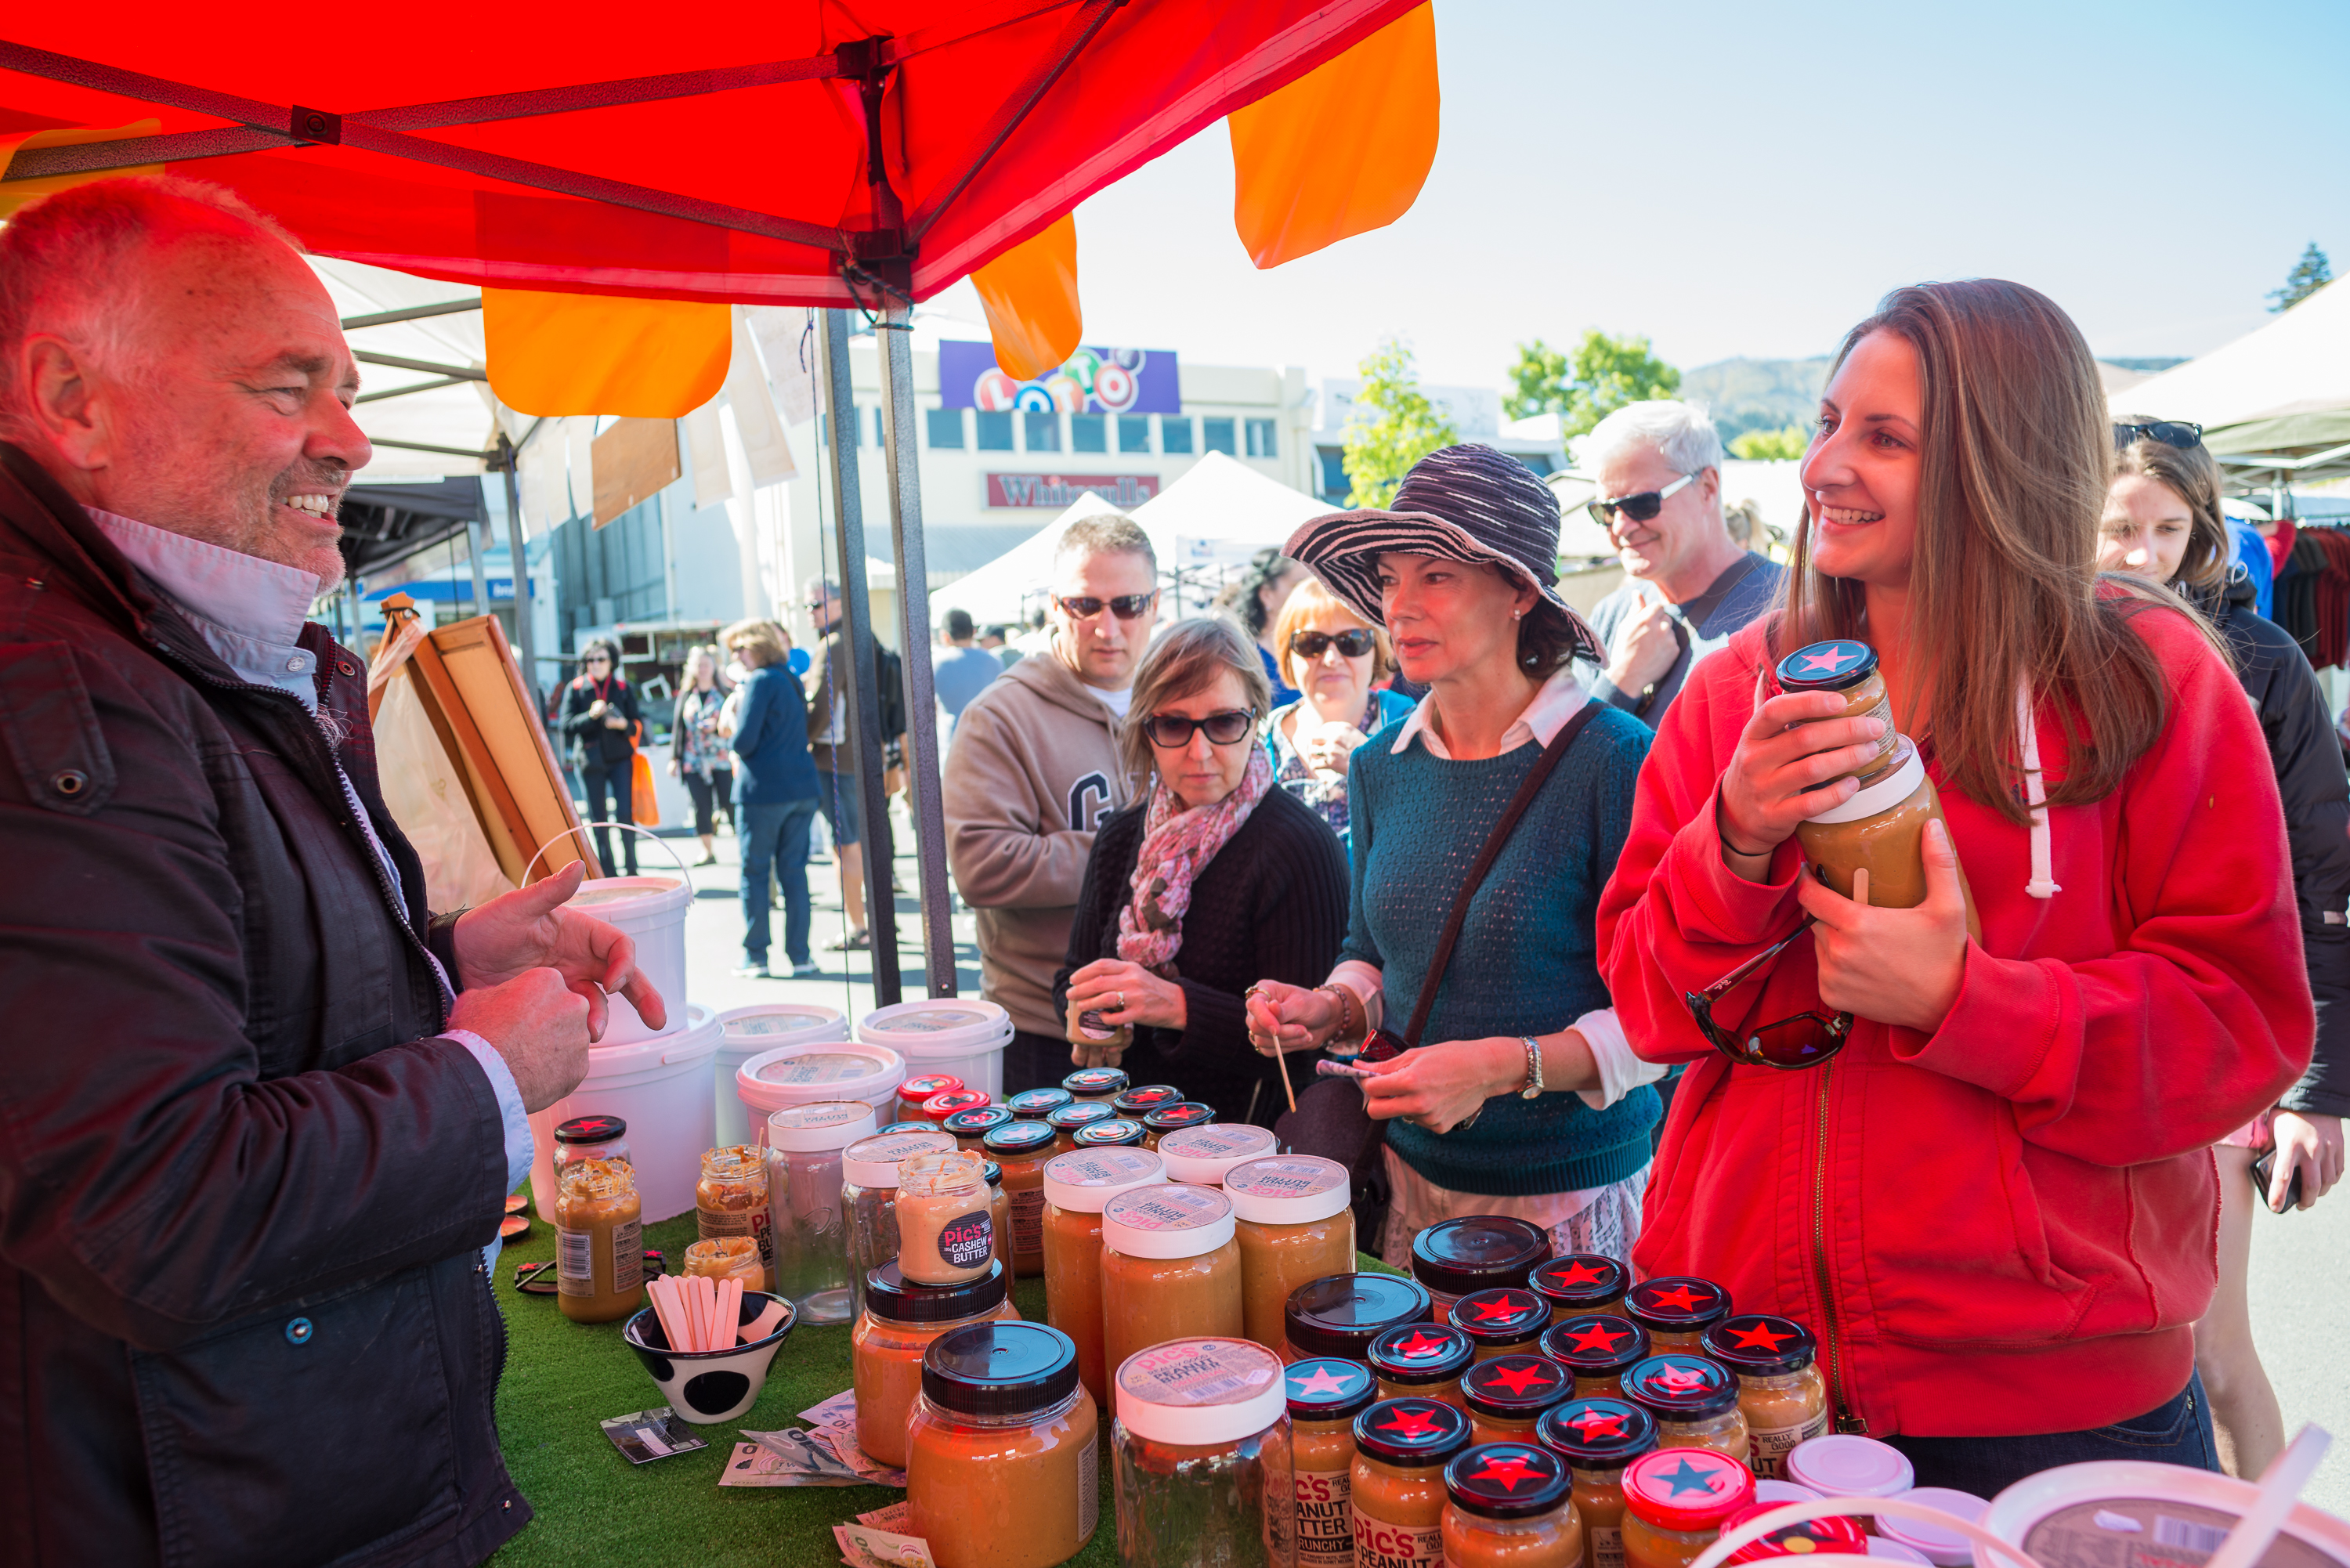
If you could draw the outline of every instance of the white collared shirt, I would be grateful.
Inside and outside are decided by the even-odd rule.
[[[1590,701],[1589,694],[1575,676],[1571,665],[1562,667],[1539,688],[1527,705],[1504,732],[1496,755],[1504,754],[1526,744],[1547,746],[1569,719]],[[1417,738],[1433,757],[1452,761],[1438,726],[1435,692],[1430,691],[1404,721],[1389,751],[1396,755],[1403,753]]]

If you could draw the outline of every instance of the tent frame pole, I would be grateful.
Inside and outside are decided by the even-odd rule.
[[[516,636],[515,639],[525,687],[531,695],[534,721],[544,725],[544,699],[537,665],[525,524],[520,509],[516,449],[502,429],[498,433],[495,461],[504,481]]]

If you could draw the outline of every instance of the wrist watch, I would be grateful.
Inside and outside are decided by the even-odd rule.
[[[1526,1083],[1518,1092],[1523,1099],[1530,1101],[1536,1099],[1544,1092],[1545,1086],[1543,1075],[1542,1052],[1539,1040],[1533,1036],[1521,1037],[1526,1054]]]

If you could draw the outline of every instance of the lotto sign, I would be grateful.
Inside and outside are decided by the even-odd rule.
[[[951,409],[969,407],[986,411],[1056,411],[1110,413],[1180,413],[1181,404],[1177,357],[1173,351],[1082,346],[1058,369],[1032,381],[1016,381],[996,365],[992,343],[942,340],[939,358],[941,406]]]

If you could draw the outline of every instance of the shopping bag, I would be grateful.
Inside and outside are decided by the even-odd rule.
[[[640,826],[658,827],[660,822],[650,760],[642,751],[633,754],[631,800],[631,820]]]

